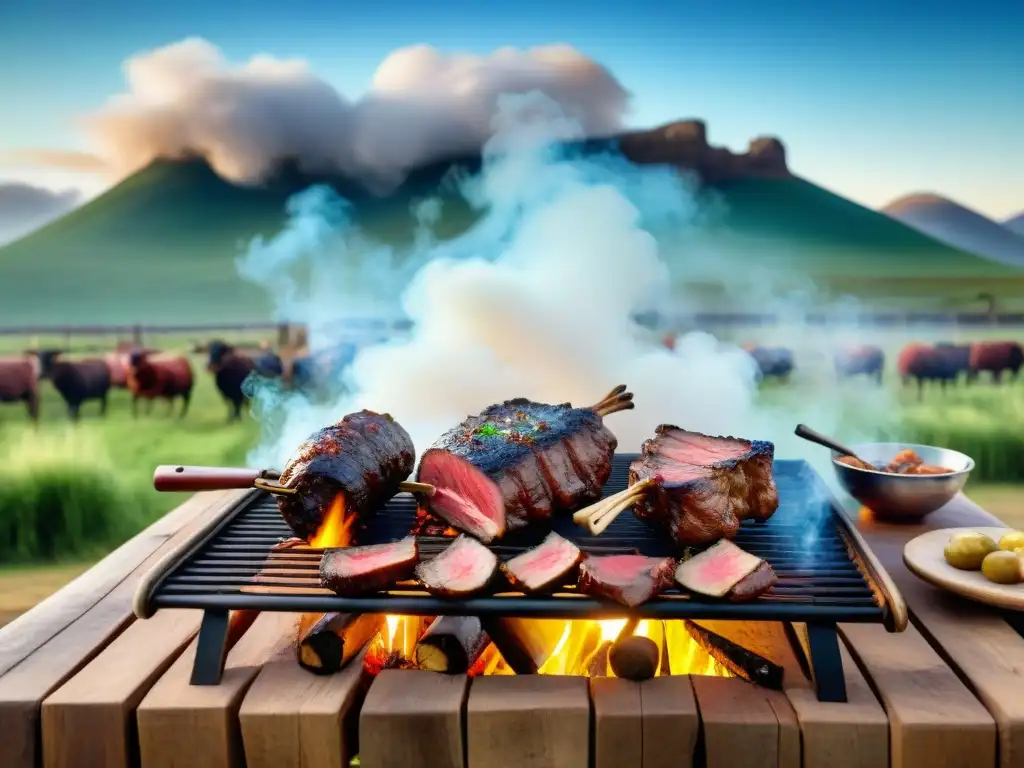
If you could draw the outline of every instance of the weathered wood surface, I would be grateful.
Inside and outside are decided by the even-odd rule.
[[[148,768],[339,767],[358,754],[365,768],[410,765],[438,768],[570,765],[663,767],[687,765],[856,768],[1007,768],[1024,764],[1024,641],[997,613],[945,595],[910,575],[900,563],[901,544],[924,528],[884,526],[863,518],[858,525],[901,589],[912,611],[913,626],[900,636],[873,625],[841,626],[848,703],[819,703],[781,624],[700,623],[758,653],[785,668],[784,691],[761,690],[740,680],[679,675],[637,683],[618,679],[533,676],[474,678],[392,670],[371,679],[358,663],[333,676],[317,676],[298,667],[295,656],[296,615],[260,614],[229,649],[223,682],[214,688],[188,685],[200,614],[192,611],[162,611],[146,621],[133,621],[129,607],[136,582],[168,545],[195,528],[233,497],[229,494],[200,494],[0,634],[0,764],[6,768],[120,766]],[[927,520],[930,526],[992,525],[992,520],[970,502],[960,499]]]

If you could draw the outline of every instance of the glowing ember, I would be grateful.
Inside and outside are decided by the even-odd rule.
[[[448,537],[453,538],[459,536],[459,531],[450,527],[429,512],[422,506],[418,506],[415,521],[411,532],[415,535],[424,535]]]
[[[323,524],[310,541],[310,545],[314,548],[334,548],[351,546],[352,541],[352,530],[356,517],[347,513],[343,494],[338,494],[331,503],[326,513]]]
[[[385,631],[377,635],[371,643],[364,660],[364,668],[373,676],[384,669],[407,669],[414,668],[415,648],[419,639],[425,632],[433,619],[426,617],[386,615],[385,620]]]

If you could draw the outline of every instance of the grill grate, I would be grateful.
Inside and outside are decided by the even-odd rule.
[[[812,656],[824,630],[827,649],[832,652],[836,622],[890,622],[888,591],[876,583],[877,574],[865,570],[860,543],[853,540],[825,484],[805,461],[778,460],[773,467],[780,500],[779,510],[765,523],[745,521],[734,540],[740,547],[768,561],[779,578],[771,593],[741,604],[698,598],[673,589],[633,610],[582,595],[570,584],[551,595],[528,596],[512,591],[462,600],[435,598],[410,581],[389,592],[367,597],[344,598],[320,587],[318,572],[322,551],[305,547],[274,550],[275,545],[292,536],[270,495],[258,493],[187,555],[168,566],[143,598],[153,608],[200,608],[226,615],[228,609],[310,612],[331,611],[420,615],[466,615],[577,619],[630,615],[640,618],[753,620],[808,623]],[[672,555],[670,543],[630,514],[624,513],[599,537],[591,536],[567,516],[556,519],[552,528],[591,554]],[[399,494],[356,533],[356,543],[388,542],[407,536],[417,522],[416,502],[409,494]],[[492,548],[503,561],[540,542],[547,531],[526,529],[507,536]],[[626,488],[628,467],[635,454],[618,454],[604,495]],[[436,535],[419,536],[421,554],[428,558],[440,552],[452,539]],[[837,643],[834,658],[840,664]]]

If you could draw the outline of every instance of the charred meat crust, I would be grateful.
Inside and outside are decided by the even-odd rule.
[[[399,541],[365,546],[325,550],[322,556],[320,566],[320,581],[323,586],[342,596],[355,597],[376,593],[389,588],[397,582],[411,578],[419,559],[418,543],[413,536]]]
[[[430,464],[446,454],[457,457],[473,467],[496,487],[501,499],[508,530],[519,528],[532,521],[548,519],[554,511],[574,511],[599,499],[611,472],[611,462],[618,440],[603,424],[602,417],[589,408],[574,408],[569,404],[549,405],[518,398],[491,406],[478,415],[470,417],[440,437],[421,459],[418,479],[425,482],[435,481]]]
[[[460,535],[448,547],[431,560],[420,563],[415,570],[415,575],[428,593],[442,597],[465,597],[481,592],[493,582],[498,571],[498,558],[491,550],[476,540],[466,535]]]
[[[776,575],[768,562],[764,561],[751,573],[738,582],[727,595],[727,599],[733,602],[746,602],[757,598],[770,591],[777,581]]]
[[[347,513],[364,520],[395,495],[401,482],[406,480],[412,472],[415,461],[415,450],[410,436],[390,415],[364,410],[347,416],[335,424],[319,430],[300,446],[295,457],[284,469],[279,482],[297,490],[298,494],[278,497],[278,505],[282,516],[298,537],[308,540],[321,528],[328,507],[339,493],[343,494]]]
[[[751,441],[730,437],[718,437],[687,431],[672,425],[659,425],[655,437],[644,442],[640,456],[631,463],[629,474],[629,485],[647,478],[659,479],[658,483],[635,507],[636,516],[666,533],[680,546],[705,544],[735,536],[743,519],[767,520],[778,508],[778,494],[772,473],[774,445],[766,441]],[[704,463],[698,450],[692,463],[684,460],[686,448],[674,442],[679,435],[703,443],[705,454],[713,447],[728,455],[727,447],[735,454]],[[685,479],[671,480],[672,473],[681,474]]]
[[[556,533],[551,532],[538,546],[512,558],[500,565],[501,570],[512,585],[528,593],[544,593],[576,580],[578,568],[584,557],[584,553],[574,544]],[[546,579],[530,587],[530,568],[537,565],[537,556],[552,558],[557,565],[552,567],[549,560],[545,562]]]

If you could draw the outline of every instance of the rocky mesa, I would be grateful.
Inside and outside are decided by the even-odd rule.
[[[705,121],[690,119],[670,123],[653,129],[629,132],[618,137],[617,142],[623,154],[636,164],[666,164],[691,169],[697,173],[706,184],[742,178],[791,178],[787,163],[785,146],[779,138],[764,136],[750,140],[746,153],[736,154],[726,148],[713,146],[708,141]]]

